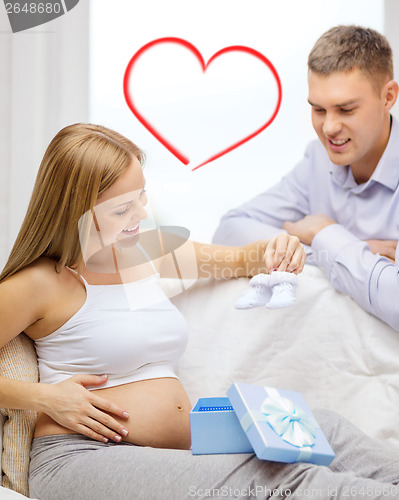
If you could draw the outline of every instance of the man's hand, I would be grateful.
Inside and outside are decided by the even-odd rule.
[[[394,262],[395,260],[395,255],[398,241],[388,240],[366,240],[370,248],[371,252],[375,254],[379,254],[388,258]]]
[[[284,222],[283,228],[290,234],[298,237],[302,243],[307,245],[311,245],[313,239],[323,228],[336,223],[331,218],[324,214],[319,214],[315,215],[307,215],[302,219],[296,222]]]

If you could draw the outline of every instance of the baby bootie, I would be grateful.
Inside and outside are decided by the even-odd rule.
[[[253,277],[250,282],[250,288],[242,294],[235,305],[235,309],[249,309],[259,307],[266,307],[274,309],[286,307],[295,303],[296,299],[294,292],[299,280],[296,275],[291,273],[275,271],[270,274],[259,274]]]
[[[271,273],[270,278],[270,285],[272,288],[272,294],[271,298],[266,305],[269,308],[275,309],[289,306],[296,303],[295,289],[298,283],[298,277],[294,274],[287,272],[282,272],[276,271]]]
[[[236,303],[235,306],[236,309],[248,309],[265,306],[268,303],[272,296],[272,291],[269,283],[271,278],[271,276],[267,274],[259,274],[250,279],[250,288],[243,293]]]

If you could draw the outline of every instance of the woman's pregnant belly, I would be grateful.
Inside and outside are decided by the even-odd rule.
[[[130,432],[123,440],[137,445],[165,448],[189,449],[191,444],[189,414],[192,407],[185,391],[177,378],[159,378],[145,380],[99,390],[91,391],[116,404],[129,413],[128,421],[111,415]],[[60,425],[45,414],[39,414],[34,437],[57,434],[75,434],[77,433]]]

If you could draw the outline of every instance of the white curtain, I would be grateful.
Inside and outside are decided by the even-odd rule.
[[[66,14],[55,20],[32,29],[13,34],[3,5],[0,5],[0,270],[4,265],[8,254],[17,234],[28,204],[37,170],[46,147],[57,131],[64,126],[79,121],[87,122],[89,114],[88,93],[89,65],[89,1],[82,0],[76,7]]]

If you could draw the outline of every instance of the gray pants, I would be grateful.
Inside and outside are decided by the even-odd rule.
[[[34,439],[31,452],[30,481],[30,495],[41,500],[172,500],[208,498],[228,498],[319,499],[399,499],[399,457],[372,440],[341,416],[329,410],[318,410],[315,415],[323,431],[336,453],[336,457],[329,467],[303,463],[285,464],[258,460],[253,454],[209,455],[193,456],[189,450],[158,449],[127,444],[102,443],[77,435],[48,436]]]

